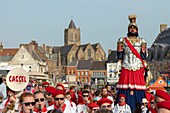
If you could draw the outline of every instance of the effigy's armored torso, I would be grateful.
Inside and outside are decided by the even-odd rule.
[[[142,66],[143,68],[142,61],[134,55],[128,46],[124,39],[125,38],[121,38],[120,37],[119,42],[122,42],[123,44],[124,53],[123,58],[122,67],[126,68],[124,69],[133,70],[139,70]],[[127,38],[131,43],[140,55],[141,50],[141,46],[144,42],[145,43],[147,42],[142,38],[137,38],[136,41],[132,42],[134,41],[132,41],[128,38]]]

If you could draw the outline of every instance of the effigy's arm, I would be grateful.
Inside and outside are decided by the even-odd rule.
[[[118,41],[117,46],[117,61],[118,59],[117,65],[115,71],[116,73],[120,71],[121,69],[121,63],[123,59],[123,53],[124,55],[123,46],[123,39],[120,38]]]
[[[147,53],[146,52],[147,48],[147,44],[145,40],[143,39],[141,39],[142,43],[141,46],[141,50],[140,54],[142,59],[144,62],[145,67],[147,67],[147,61],[146,63]]]
[[[124,50],[123,47],[123,39],[119,39],[117,43],[117,54],[118,62],[121,62],[123,59]]]

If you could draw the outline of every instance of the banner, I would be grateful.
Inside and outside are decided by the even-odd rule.
[[[29,75],[24,69],[20,68],[17,68],[13,69],[8,73],[6,78],[7,86],[11,89],[15,91],[20,91],[24,89],[25,89],[29,82]]]

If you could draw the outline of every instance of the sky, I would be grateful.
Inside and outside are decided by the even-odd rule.
[[[71,19],[73,19],[77,28],[80,28],[81,32],[81,44],[90,43],[100,43],[104,49],[107,55],[108,49],[116,50],[117,40],[121,37],[125,37],[127,34],[127,27],[129,23],[128,16],[130,14],[137,14],[137,22],[139,29],[139,36],[145,39],[148,43],[148,49],[156,38],[160,31],[160,24],[166,24],[170,25],[170,10],[169,3],[170,5],[170,0],[0,0],[0,42],[2,42],[5,48],[18,48],[21,43],[25,44],[31,42],[31,40],[37,41],[40,45],[45,44],[51,46],[60,46],[64,45],[64,31],[68,26]]]

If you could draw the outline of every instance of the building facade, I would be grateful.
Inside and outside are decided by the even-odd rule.
[[[64,34],[64,46],[54,46],[53,49],[52,53],[57,55],[57,65],[59,65],[59,67],[60,75],[63,76],[67,75],[69,73],[66,73],[67,69],[66,69],[68,65],[74,61],[75,60],[90,60],[99,61],[106,60],[106,54],[104,50],[100,44],[100,43],[91,44],[89,43],[85,44],[81,44],[81,39],[80,28],[77,28],[73,20],[71,20],[69,25],[68,28],[65,29]],[[86,80],[86,78],[82,77],[83,78],[79,80],[87,81]]]
[[[170,29],[169,27],[168,29],[166,24],[161,24],[160,27],[160,32],[156,38],[152,45],[148,50],[148,60],[151,72],[152,72],[153,78],[153,79],[157,79],[160,75],[160,72],[169,72],[170,70]]]

